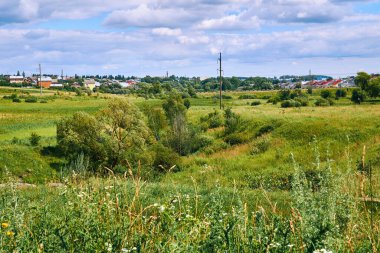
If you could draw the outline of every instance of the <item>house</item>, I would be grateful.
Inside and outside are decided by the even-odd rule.
[[[52,84],[52,78],[50,77],[43,77],[40,79],[38,79],[38,84],[39,88],[41,86],[44,88],[50,88],[50,87]]]
[[[9,76],[9,78],[8,78],[10,83],[17,84],[23,83],[24,81],[24,77],[22,76]]]
[[[93,79],[87,79],[85,80],[84,81],[84,87],[89,88],[87,89],[93,90],[96,86],[96,81]]]

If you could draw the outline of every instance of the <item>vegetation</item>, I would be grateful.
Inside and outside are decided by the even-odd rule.
[[[0,89],[4,99],[0,99],[0,179],[0,221],[2,225],[0,233],[0,248],[6,252],[262,252],[375,252],[380,248],[379,234],[380,160],[379,119],[378,100],[361,100],[361,106],[353,104],[351,98],[364,91],[352,89],[330,89],[328,99],[321,98],[322,90],[313,90],[311,95],[307,90],[251,92],[228,92],[223,100],[224,110],[219,110],[219,105],[214,93],[196,93],[188,87],[152,85],[152,92],[145,96],[138,92],[126,96],[98,94],[80,96],[66,92],[44,92],[43,97],[36,96],[38,103],[24,103],[25,98],[38,91],[18,89]],[[297,103],[298,108],[283,108],[282,103]],[[37,145],[32,145],[32,136],[38,137]],[[22,103],[12,103],[18,97]],[[268,99],[280,104],[267,103]],[[322,104],[330,106],[316,106],[317,102]]]

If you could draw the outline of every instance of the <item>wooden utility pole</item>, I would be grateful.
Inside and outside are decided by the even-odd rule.
[[[40,79],[40,94],[42,97],[42,75],[41,64],[39,64]]]
[[[219,59],[219,78],[220,88],[219,92],[220,100],[220,109],[222,109],[222,87],[223,83],[222,74],[222,55],[220,52]]]

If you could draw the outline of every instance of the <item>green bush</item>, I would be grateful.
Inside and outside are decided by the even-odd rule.
[[[274,131],[275,127],[272,125],[266,125],[262,127],[261,127],[256,134],[257,138],[258,137],[271,132]]]
[[[223,125],[223,120],[224,122],[223,116],[219,111],[215,110],[213,111],[215,112],[210,113],[206,116],[205,117],[201,117],[200,121],[202,122],[200,123],[205,123],[207,127],[211,129],[219,127]]]
[[[36,103],[38,101],[37,97],[29,97],[25,99],[25,102],[30,103]]]
[[[38,146],[40,142],[41,138],[42,137],[37,134],[33,132],[29,138],[29,141],[32,146]]]
[[[19,103],[21,102],[21,99],[17,98],[14,98],[12,101],[12,102]]]
[[[329,106],[334,104],[334,102],[330,99],[319,98],[315,103],[316,106],[320,107],[325,106]]]
[[[245,95],[241,95],[237,98],[240,99],[255,99],[258,97],[256,95],[252,94],[243,94]]]
[[[188,109],[189,109],[191,105],[190,100],[186,98],[184,101],[184,106]]]
[[[162,172],[166,172],[174,166],[178,167],[180,163],[180,158],[178,154],[171,149],[162,145],[162,144],[158,143],[153,146],[154,158],[153,165],[157,170]]]
[[[269,150],[270,146],[270,138],[266,135],[264,135],[262,136],[253,142],[250,146],[250,154],[252,155],[256,155],[261,154]]]
[[[347,96],[347,92],[346,91],[342,89],[337,89],[335,94],[336,98],[343,98]]]
[[[226,135],[242,130],[242,129],[244,125],[242,120],[240,116],[232,111],[229,107],[225,111],[224,116],[225,114],[225,125],[224,123],[225,129],[225,133]]]
[[[251,104],[251,106],[257,106],[261,104],[261,102],[259,101],[253,101]]]
[[[328,90],[322,90],[320,95],[321,95],[322,98],[326,99],[331,97],[332,96],[330,91]]]
[[[366,93],[363,91],[359,89],[356,89],[352,91],[351,101],[357,104],[361,104],[360,103],[365,101],[366,97]]]
[[[297,101],[293,100],[286,100],[282,102],[281,105],[282,108],[299,107],[301,107],[301,103]]]
[[[243,132],[238,132],[240,133],[232,133],[228,135],[224,138],[224,141],[230,145],[236,145],[245,143],[249,141],[250,139],[249,135],[247,133]]]

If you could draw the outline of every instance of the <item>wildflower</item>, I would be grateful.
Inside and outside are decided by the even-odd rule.
[[[165,206],[160,206],[159,209],[160,212],[163,212],[165,210]]]
[[[8,231],[7,230],[6,235],[10,237],[14,236],[14,232],[10,231]]]
[[[105,243],[105,246],[108,252],[112,252],[112,244],[110,243]]]
[[[5,229],[10,226],[9,225],[8,223],[1,223],[1,227],[4,229]]]
[[[319,249],[321,250],[316,250],[312,253],[331,253],[333,252],[325,249]]]

